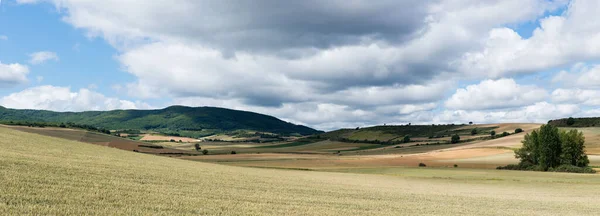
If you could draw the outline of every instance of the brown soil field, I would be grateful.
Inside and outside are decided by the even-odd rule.
[[[165,136],[153,134],[145,134],[141,135],[144,136],[139,140],[146,141],[168,141],[173,140],[177,141],[181,140],[183,142],[199,142],[200,140],[192,138],[186,137],[169,136]]]
[[[115,148],[130,151],[136,151],[142,153],[154,154],[167,156],[194,155],[199,153],[195,152],[185,151],[167,148],[158,148],[161,146],[136,141],[119,137],[87,131],[62,128],[41,128],[17,126],[6,126],[2,125],[2,127],[7,127],[15,130],[47,136],[82,142]]]

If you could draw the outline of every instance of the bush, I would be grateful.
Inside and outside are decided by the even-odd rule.
[[[457,134],[453,135],[451,138],[451,142],[452,144],[456,144],[456,143],[460,142],[460,136]]]
[[[589,167],[579,167],[571,165],[566,164],[562,164],[564,165],[561,165],[556,168],[552,168],[548,169],[548,171],[555,172],[559,172],[578,173],[595,173],[597,172],[593,169]]]
[[[203,155],[207,155],[208,153],[208,149],[207,151],[206,149],[202,151],[202,153]]]
[[[515,134],[519,133],[524,132],[523,129],[519,128],[518,128],[516,129],[515,130]]]
[[[496,134],[496,133],[493,129],[490,133],[491,137],[493,138]]]
[[[201,149],[201,147],[199,143],[196,143],[194,146],[196,151],[200,151]]]
[[[422,167],[426,167],[426,164],[422,163],[418,163],[420,164],[417,166]]]
[[[231,154],[237,154],[236,151],[231,151]]]
[[[475,135],[479,132],[477,132],[477,128],[473,128],[471,131],[471,135]]]
[[[405,136],[403,139],[404,144],[405,143],[409,143],[411,141],[409,136]]]
[[[459,166],[456,164],[454,164],[453,167],[456,168]]]

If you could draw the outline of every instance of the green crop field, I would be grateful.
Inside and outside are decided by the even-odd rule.
[[[0,127],[0,215],[207,215],[447,215],[597,215],[600,209],[596,202],[600,197],[600,179],[597,175],[461,169],[397,168],[385,170],[352,170],[367,174],[282,170],[237,167],[197,162],[137,153],[18,131]],[[332,170],[338,172],[346,170]]]

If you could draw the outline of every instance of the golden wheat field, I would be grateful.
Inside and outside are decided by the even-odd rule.
[[[413,168],[378,169],[325,172],[247,168],[197,162],[137,153],[23,132],[0,127],[0,215],[596,215],[600,210],[600,178],[596,175],[485,170]]]

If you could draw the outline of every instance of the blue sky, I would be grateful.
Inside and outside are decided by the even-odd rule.
[[[42,109],[61,111],[162,108],[170,105],[215,106],[259,112],[325,130],[346,127],[400,123],[523,122],[543,122],[556,118],[600,115],[600,67],[596,67],[600,53],[600,43],[593,39],[600,34],[600,25],[591,22],[600,8],[600,4],[593,1],[542,0],[476,1],[356,1],[351,4],[333,1],[328,5],[305,1],[293,5],[283,2],[257,1],[251,5],[205,0],[178,0],[175,5],[167,2],[132,0],[123,1],[25,0],[3,0],[0,5],[0,105],[13,108]]]

